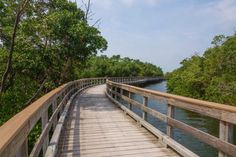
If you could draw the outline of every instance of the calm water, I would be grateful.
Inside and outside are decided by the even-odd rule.
[[[176,109],[175,112],[175,118],[190,125],[203,131],[211,134],[217,137],[218,137],[219,131],[218,133],[219,127],[219,121],[208,117],[202,116],[198,114],[188,111],[180,109]],[[189,135],[184,133],[178,129],[174,129],[173,138],[180,143],[189,149],[197,154],[202,157],[217,157],[218,155],[218,151],[208,145],[203,143]],[[151,99],[149,99],[148,104],[149,107],[159,111],[160,112],[166,114],[167,110],[167,105],[163,102],[156,101]],[[148,115],[147,119],[149,123],[150,123],[160,130],[165,133],[166,131],[166,124],[158,119],[153,117],[150,115]],[[162,92],[166,92],[167,90],[166,82],[164,80],[163,82],[145,86],[144,88],[148,89],[157,90]],[[132,95],[133,99],[134,99],[139,102],[142,103],[142,97],[138,95]],[[133,107],[133,111],[139,115],[141,118],[142,112],[137,108]]]

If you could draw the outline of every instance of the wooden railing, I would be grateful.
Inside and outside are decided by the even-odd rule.
[[[42,150],[44,156],[54,156],[56,153],[57,145],[62,128],[67,114],[71,103],[74,97],[81,91],[86,88],[96,85],[105,83],[107,78],[91,78],[89,79],[82,79],[75,81],[70,82],[59,87],[55,89],[43,96],[16,115],[0,127],[0,157],[29,157],[27,156],[34,157],[38,156]],[[28,146],[28,137],[32,130],[40,122],[41,129],[41,133],[38,138],[31,151],[29,153]],[[145,78],[116,77],[108,79],[116,82],[133,83],[140,81],[145,81]],[[51,131],[54,134],[50,135]]]
[[[115,103],[119,105],[125,112],[131,116],[142,126],[146,128],[155,135],[159,137],[163,142],[167,146],[172,148],[180,154],[184,156],[199,156],[189,150],[178,143],[172,138],[173,134],[173,128],[177,128],[181,130],[186,133],[191,135],[203,142],[219,150],[219,156],[222,157],[229,156],[236,157],[236,146],[232,144],[233,136],[233,127],[236,123],[236,107],[210,102],[193,99],[161,92],[145,89],[115,82],[111,81],[107,81],[107,88],[106,93],[109,98]],[[191,126],[174,118],[174,114],[175,108],[179,108],[194,112],[203,115],[219,120],[219,138]],[[149,99],[164,101],[167,105],[167,114],[161,113],[147,106]],[[156,128],[147,122],[147,114],[159,119],[167,124],[166,134],[160,131]],[[136,94],[143,97],[143,104],[133,99],[131,95]],[[132,111],[132,106],[139,108],[142,112],[142,117],[139,116]],[[121,99],[129,104],[127,108],[120,100]]]

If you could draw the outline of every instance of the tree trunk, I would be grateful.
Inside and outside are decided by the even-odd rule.
[[[0,90],[0,94],[4,91],[6,82],[9,75],[12,70],[12,60],[13,54],[15,43],[16,34],[18,25],[19,24],[22,13],[24,10],[28,1],[29,0],[24,0],[21,7],[20,8],[16,15],[16,18],[14,24],[12,36],[10,48],[8,58],[7,65],[4,73],[2,77]]]
[[[72,60],[70,57],[67,59],[66,59],[65,63],[66,62],[64,67],[63,68],[61,72],[59,84],[62,84],[66,82],[68,78],[68,74],[70,71],[72,67]]]
[[[26,102],[24,106],[27,106],[31,104],[40,93],[42,90],[47,80],[47,78],[46,76],[38,89],[30,99]]]

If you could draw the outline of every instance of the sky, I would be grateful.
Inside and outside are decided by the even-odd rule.
[[[196,54],[202,55],[206,49],[211,46],[211,42],[214,36],[219,34],[232,35],[236,32],[236,0],[91,0],[92,4],[92,11],[94,14],[90,22],[92,24],[98,19],[100,19],[99,29],[108,42],[108,49],[102,54],[110,56],[119,54],[122,57],[129,57],[135,59],[139,59],[146,62],[150,62],[162,68],[164,72],[169,72],[179,67],[182,60]],[[81,6],[81,1],[77,0],[78,5]]]

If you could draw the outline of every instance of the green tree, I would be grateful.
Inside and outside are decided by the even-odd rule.
[[[0,4],[0,60],[2,64],[0,64],[0,74],[2,77],[1,87],[3,88],[0,98],[0,111],[1,123],[8,119],[13,115],[21,110],[41,95],[56,87],[58,85],[71,80],[77,79],[76,73],[82,64],[91,56],[97,54],[97,52],[105,50],[107,46],[107,42],[101,35],[100,31],[96,28],[88,24],[85,12],[77,7],[76,3],[65,0],[35,1],[27,0],[19,0],[15,1],[3,0]],[[15,30],[15,19],[19,16],[16,28]],[[10,50],[13,44],[14,49]],[[7,60],[11,60],[10,65]],[[18,15],[17,14],[20,10],[20,16]],[[15,33],[13,38],[14,31]]]
[[[212,43],[213,47],[208,49],[204,52],[203,56],[192,56],[191,58],[183,60],[181,63],[181,67],[168,74],[168,88],[169,92],[176,94],[207,100],[216,102],[229,104],[236,105],[236,43],[236,35],[225,37],[222,35],[215,37]]]

